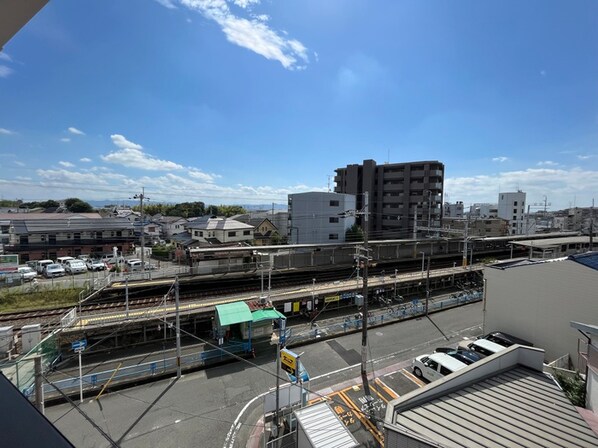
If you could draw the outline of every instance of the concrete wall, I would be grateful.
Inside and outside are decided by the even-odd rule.
[[[570,260],[561,260],[503,269],[489,267],[485,269],[484,276],[486,280],[485,332],[500,330],[533,342],[535,346],[545,349],[547,362],[549,362],[568,353],[573,362],[577,368],[577,342],[580,334],[570,326],[570,321],[593,322],[598,321],[598,273],[592,269]]]

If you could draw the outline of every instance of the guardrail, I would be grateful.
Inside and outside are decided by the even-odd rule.
[[[55,381],[51,384],[44,384],[44,397],[49,398],[60,396],[56,389],[57,388],[65,394],[78,394],[81,380],[85,391],[98,390],[110,380],[111,385],[126,382],[132,382],[150,377],[177,372],[177,357],[166,357],[161,360],[156,360],[140,364],[83,375],[81,379],[76,377]],[[181,366],[186,369],[190,368],[201,367],[209,363],[231,358],[230,353],[236,354],[251,353],[251,342],[243,342],[225,346],[221,348],[188,354],[181,356]],[[23,390],[25,396],[29,397],[34,393],[33,385]]]

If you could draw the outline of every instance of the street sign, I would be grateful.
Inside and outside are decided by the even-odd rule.
[[[296,375],[297,369],[297,355],[289,350],[285,349],[281,349],[280,354],[281,368],[292,375]]]
[[[78,352],[78,351],[82,351],[86,348],[87,344],[87,340],[86,339],[82,339],[84,340],[75,341],[71,343],[71,348],[72,346],[73,351]]]

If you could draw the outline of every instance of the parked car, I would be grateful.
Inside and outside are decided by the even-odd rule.
[[[87,272],[87,268],[85,264],[82,260],[73,259],[67,261],[64,266],[66,273],[73,274],[82,273]]]
[[[51,263],[53,264],[49,264],[44,267],[43,274],[46,278],[50,278],[54,277],[63,276],[65,275],[65,270],[61,265],[56,263]]]
[[[489,356],[507,348],[494,342],[484,339],[477,339],[473,341],[465,340],[459,343],[459,349],[475,352],[476,353],[483,357]]]
[[[497,331],[489,333],[481,338],[494,342],[505,347],[509,347],[516,344],[527,346],[534,346],[531,342],[524,340],[514,336],[507,333]]]
[[[69,256],[65,256],[63,257],[59,257],[57,258],[56,263],[60,264],[63,266],[65,266],[67,261],[73,260],[76,258]]]
[[[22,266],[18,267],[18,272],[23,280],[24,281],[31,281],[37,277],[37,273],[34,269],[29,266]]]
[[[36,268],[35,268],[38,274],[43,274],[43,273],[45,266],[52,264],[54,264],[54,261],[50,259],[43,259],[45,260],[41,260],[37,261]]]
[[[444,352],[445,348],[439,348],[434,352],[444,353],[468,365],[472,364],[482,359],[480,355],[475,352],[467,350],[461,350],[450,348]]]
[[[86,263],[86,266],[89,271],[99,271],[107,269],[105,263],[100,260],[88,259]]]
[[[413,364],[413,373],[418,377],[423,378],[429,381],[434,381],[468,366],[466,364],[452,357],[445,353],[434,353],[429,355],[422,355],[414,359]]]

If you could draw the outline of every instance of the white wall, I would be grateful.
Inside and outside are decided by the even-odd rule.
[[[500,330],[533,342],[535,347],[544,348],[547,362],[566,354],[570,354],[572,362],[577,365],[577,341],[581,335],[569,325],[571,321],[588,322],[598,322],[598,272],[592,269],[570,260],[561,260],[503,269],[488,267],[483,271],[486,281],[485,332]]]

